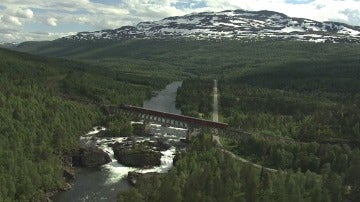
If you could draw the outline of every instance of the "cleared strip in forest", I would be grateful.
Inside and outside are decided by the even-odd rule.
[[[256,164],[239,156],[224,148],[220,141],[220,139],[218,135],[213,135],[213,140],[218,148],[225,153],[229,154],[229,155],[243,163],[249,163],[253,166],[259,169],[263,169],[270,172],[277,172],[278,170],[262,166],[258,164]],[[214,86],[213,91],[214,96],[213,111],[213,120],[214,122],[218,122],[218,95],[217,80],[214,80]]]

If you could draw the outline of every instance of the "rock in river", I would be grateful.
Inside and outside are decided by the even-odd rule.
[[[107,153],[100,149],[96,148],[80,148],[79,152],[73,156],[73,165],[76,166],[93,167],[102,165],[111,162],[111,158],[110,157]]]
[[[118,161],[121,165],[122,164],[126,166],[137,167],[159,166],[161,165],[161,158],[162,154],[159,152],[153,151],[149,149],[141,148],[131,149],[133,148],[125,148],[121,146],[113,145],[114,156]]]

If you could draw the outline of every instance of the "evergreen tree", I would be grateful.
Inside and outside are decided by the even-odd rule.
[[[245,197],[246,201],[252,202],[256,202],[257,200],[257,181],[254,169],[252,165],[251,164],[247,164],[242,168],[243,184],[245,193]]]

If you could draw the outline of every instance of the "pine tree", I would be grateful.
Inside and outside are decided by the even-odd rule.
[[[350,186],[350,190],[349,199],[352,201],[360,201],[360,152],[354,152],[349,169],[347,172],[345,180],[345,184],[346,186]]]
[[[327,190],[328,190],[331,200],[332,201],[342,201],[342,180],[340,176],[333,172],[330,172],[325,181],[324,185]]]
[[[323,200],[321,185],[320,187],[319,183],[317,183],[313,186],[315,187],[311,190],[311,202],[318,202],[322,201],[322,198]]]
[[[260,199],[263,199],[265,193],[268,189],[270,192],[270,183],[271,185],[269,173],[265,171],[264,167],[262,167],[261,170],[260,175],[259,192]]]
[[[137,191],[138,190],[133,188],[125,192],[123,192],[118,195],[117,200],[119,202],[130,202],[128,201],[135,202],[143,202],[145,201],[142,195]]]
[[[250,164],[245,164],[242,170],[243,178],[243,186],[245,190],[245,199],[249,202],[256,202],[257,200],[257,185],[255,172],[252,165]]]

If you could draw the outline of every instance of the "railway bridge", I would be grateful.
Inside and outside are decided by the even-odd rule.
[[[130,117],[141,119],[147,122],[151,122],[158,123],[163,125],[176,127],[183,128],[196,128],[203,127],[215,129],[225,129],[229,127],[229,125],[225,123],[216,122],[187,116],[158,111],[143,108],[130,105],[118,105],[120,106],[112,105],[103,106],[107,114],[111,116],[115,115],[120,113]]]
[[[187,138],[192,135],[196,133],[196,129],[209,129],[213,131],[213,134],[217,134],[221,136],[226,136],[231,138],[240,139],[247,141],[252,134],[239,129],[231,128],[227,123],[223,123],[214,121],[207,120],[181,115],[164,112],[142,108],[140,107],[129,105],[106,105],[102,107],[109,116],[113,116],[117,114],[122,114],[128,117],[136,119],[142,120],[146,123],[156,123],[170,127],[171,126],[181,128],[185,128],[188,130],[187,134]]]

